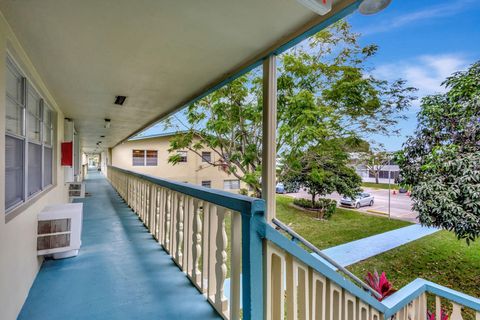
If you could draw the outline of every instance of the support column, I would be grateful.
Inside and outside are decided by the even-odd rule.
[[[275,195],[276,183],[276,135],[277,113],[277,89],[276,66],[276,55],[271,55],[263,61],[263,118],[262,173],[262,197],[265,201],[266,205],[266,216],[268,223],[275,217],[276,209]]]

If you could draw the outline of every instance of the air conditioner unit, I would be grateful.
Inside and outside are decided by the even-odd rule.
[[[45,207],[38,215],[37,244],[37,251],[38,255],[52,255],[54,259],[73,257],[77,255],[81,245],[81,237],[83,210],[83,203],[67,203],[69,204],[54,205]]]
[[[79,198],[84,198],[85,196],[85,184],[80,182],[72,182],[68,183],[68,190],[70,202],[74,199]]]

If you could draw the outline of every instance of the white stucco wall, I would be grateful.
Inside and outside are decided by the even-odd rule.
[[[37,214],[45,205],[67,202],[67,192],[64,186],[64,173],[62,168],[59,164],[60,154],[60,143],[63,137],[63,122],[64,116],[53,99],[48,90],[8,26],[0,12],[0,156],[0,279],[0,319],[5,320],[12,320],[16,318],[24,302],[30,288],[41,265],[42,259],[37,257],[36,246]],[[56,185],[49,190],[42,193],[34,203],[30,202],[29,207],[25,205],[19,214],[9,221],[5,222],[5,151],[5,72],[7,48],[28,77],[41,92],[44,97],[57,112],[56,160]]]

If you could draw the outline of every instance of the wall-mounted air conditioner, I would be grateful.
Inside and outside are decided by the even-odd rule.
[[[80,182],[69,182],[71,183],[67,183],[68,187],[68,190],[70,201],[77,198],[84,198],[85,196],[85,184]]]
[[[45,207],[38,215],[37,246],[38,255],[52,255],[54,259],[58,259],[76,256],[81,246],[81,238],[83,207],[83,203],[67,203],[69,204],[54,205]]]

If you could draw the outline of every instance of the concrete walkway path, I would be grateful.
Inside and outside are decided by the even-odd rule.
[[[326,249],[321,251],[345,267],[377,255],[416,240],[439,231],[439,229],[435,228],[422,227],[421,225],[416,224],[391,231],[390,231],[354,241]]]
[[[60,260],[45,260],[32,287],[18,319],[23,320],[101,320],[113,319],[118,320],[169,319],[222,319],[173,262],[170,257],[151,236],[138,218],[122,200],[101,174],[89,172],[85,189],[92,195],[82,200],[84,204],[84,213],[82,239],[82,247],[77,257]]]

